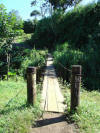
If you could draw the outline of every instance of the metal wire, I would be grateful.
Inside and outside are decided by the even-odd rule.
[[[63,63],[62,65],[59,61],[58,64],[64,68],[66,70],[70,72],[73,72],[71,70],[63,66]]]
[[[23,88],[19,91],[18,92],[13,98],[12,98],[8,101],[4,108],[3,111],[5,108],[6,107],[10,104],[9,103],[13,101],[13,99],[15,99],[20,93],[23,89]]]

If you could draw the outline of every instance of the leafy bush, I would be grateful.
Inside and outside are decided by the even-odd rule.
[[[63,68],[59,63],[59,62],[64,65],[62,66],[69,68],[67,69],[71,69],[71,66],[74,65],[82,65],[82,80],[83,84],[86,88],[91,90],[94,89],[100,89],[100,72],[99,74],[100,70],[100,65],[99,67],[100,62],[99,57],[100,59],[100,54],[99,56],[100,50],[98,49],[97,48],[95,52],[92,48],[89,52],[77,50],[72,49],[68,47],[68,43],[66,43],[61,46],[58,46],[55,51],[53,55],[54,55],[54,63],[59,76],[62,76],[63,79],[67,81],[71,80],[70,79],[69,76],[70,78],[71,73],[64,69]]]
[[[29,50],[28,54],[29,52],[29,56],[24,57],[23,63],[22,61],[21,64],[20,70],[22,74],[23,72],[25,75],[27,67],[30,66],[41,66],[41,67],[45,65],[45,63],[47,51],[42,51],[38,50],[40,51],[36,50],[30,50],[32,51]]]

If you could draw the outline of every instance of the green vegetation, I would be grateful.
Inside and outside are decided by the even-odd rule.
[[[31,46],[36,46],[36,48],[46,48],[55,50],[54,54],[55,66],[62,71],[64,71],[58,63],[59,62],[61,62],[64,66],[69,68],[70,69],[71,69],[71,65],[76,65],[74,64],[82,65],[83,71],[82,69],[83,75],[83,84],[87,89],[91,90],[96,89],[96,90],[100,89],[100,64],[100,59],[99,61],[100,53],[100,44],[99,46],[100,38],[99,36],[100,32],[100,25],[99,21],[100,13],[100,3],[96,3],[98,4],[92,4],[85,7],[78,7],[73,10],[72,10],[65,14],[61,11],[55,11],[53,15],[51,17],[45,18],[39,21],[36,28],[31,40],[32,41]],[[69,81],[68,76],[69,78],[69,74],[62,72],[63,74],[62,76],[64,80]]]
[[[28,66],[39,66],[40,68],[44,66],[45,64],[47,52],[47,50],[43,51],[44,50],[28,49],[24,48],[17,46],[19,47],[14,46],[12,49],[11,56],[9,73],[9,81],[6,81],[7,73],[6,55],[4,49],[0,49],[0,59],[1,64],[0,68],[1,72],[0,74],[3,80],[0,81],[0,98],[1,96],[0,103],[0,133],[13,133],[17,132],[21,133],[25,133],[29,131],[31,126],[35,124],[35,120],[40,116],[42,112],[40,109],[40,95],[41,85],[38,81],[37,88],[37,97],[36,104],[33,106],[28,106],[27,101],[27,96],[26,81],[24,81],[23,77],[27,78],[26,77],[26,70]],[[16,41],[22,41],[17,38],[18,40]],[[39,78],[42,76],[38,75],[40,76]],[[16,79],[17,81],[17,82],[15,81]],[[38,69],[37,72],[38,74]],[[17,80],[16,78],[17,75]],[[20,74],[20,78],[19,76]]]
[[[96,90],[100,89],[100,59],[99,61],[100,55],[100,44],[99,46],[100,38],[100,24],[99,20],[100,16],[100,3],[96,3],[98,4],[94,4],[88,5],[84,7],[78,7],[66,13],[66,14],[59,10],[60,11],[55,11],[53,15],[51,17],[45,18],[39,21],[36,28],[35,32],[32,37],[31,41],[33,42],[32,45],[40,48],[44,48],[46,47],[55,51],[54,54],[55,65],[57,68],[58,72],[64,71],[62,67],[57,63],[61,62],[66,68],[67,66],[70,70],[71,69],[71,65],[82,65],[82,69],[83,75],[82,79],[83,81],[83,85],[89,90],[91,90],[96,89]],[[69,78],[68,80],[70,74],[66,72],[62,72],[62,76],[64,80],[69,81]]]
[[[33,106],[28,106],[27,101],[27,88],[26,81],[24,80],[26,77],[26,70],[28,66],[40,66],[40,68],[44,66],[46,60],[47,50],[43,50],[29,49],[25,47],[29,40],[31,36],[27,34],[23,34],[23,23],[21,19],[17,16],[15,11],[13,11],[8,14],[6,12],[6,8],[2,5],[0,5],[0,133],[25,133],[30,131],[31,126],[35,124],[35,120],[40,116],[42,112],[40,109],[40,95],[41,85],[38,81],[37,88],[37,97],[36,104]],[[5,80],[9,78],[8,82]],[[22,42],[24,46],[23,48],[22,46]],[[39,78],[42,76],[38,75],[40,76]]]
[[[65,98],[65,104],[67,104],[67,119],[68,119],[73,122],[76,123],[80,131],[80,132],[85,133],[99,133],[100,129],[100,101],[99,103],[100,99],[100,92],[96,91],[91,91],[91,92],[84,90],[86,89],[81,88],[80,97],[80,105],[77,109],[77,112],[75,112],[72,114],[70,114],[70,85],[66,85],[66,81],[63,86],[63,90]]]
[[[32,11],[30,15],[35,17],[35,20],[37,16],[40,16],[40,12],[36,10]]]
[[[7,71],[7,79],[10,77],[8,76],[9,74],[10,61],[11,57],[12,47],[13,42],[16,36],[22,35],[23,31],[22,29],[23,25],[23,23],[22,19],[18,16],[16,11],[14,10],[10,11],[12,12],[7,13],[6,10],[5,6],[2,4],[0,4],[0,53],[3,53],[1,54],[5,53],[4,57],[6,55]],[[1,67],[3,64],[3,62],[0,62]],[[2,51],[4,52],[1,52]]]
[[[25,44],[23,43],[27,43],[27,40],[28,42],[31,38],[31,34],[27,34],[23,33],[21,36],[17,36],[14,41],[14,42],[19,44],[20,45],[21,43]]]
[[[37,22],[37,20],[32,21],[30,20],[26,20],[28,21],[24,21],[24,26],[23,27],[24,33],[29,34],[29,33],[33,33],[35,30]]]
[[[40,68],[44,66],[45,64],[46,59],[47,51],[31,49],[27,49],[20,47],[14,47],[11,49],[13,49],[11,54],[12,56],[10,64],[9,75],[9,81],[6,81],[6,70],[5,57],[6,55],[2,52],[4,52],[2,48],[1,50],[2,50],[0,54],[1,54],[1,59],[3,66],[1,64],[1,72],[3,80],[0,81],[0,98],[1,96],[0,103],[0,133],[13,133],[17,132],[24,133],[28,132],[31,126],[35,124],[35,120],[40,116],[42,112],[40,109],[40,95],[41,85],[38,81],[37,88],[37,98],[36,103],[33,107],[27,105],[27,96],[26,81],[23,80],[23,77],[27,78],[26,77],[26,70],[28,66],[39,66]],[[16,75],[18,75],[17,78],[18,79],[16,79]],[[15,79],[16,80],[18,81],[16,83]],[[40,76],[39,78],[42,76],[38,75]],[[19,76],[20,74],[20,78]]]
[[[50,4],[51,3],[55,10],[56,9],[61,9],[65,10],[66,9],[70,6],[76,6],[76,4],[77,4],[82,0],[59,0],[53,1],[55,0],[49,0]]]
[[[73,10],[68,11],[70,12],[65,13],[62,11],[55,11],[51,17],[48,17],[43,19],[39,21],[35,30],[35,32],[32,37],[33,47],[35,43],[36,48],[44,48],[46,47],[51,50],[52,48],[54,59],[54,63],[58,76],[63,78],[63,83],[67,81],[69,84],[71,74],[60,65],[59,63],[71,70],[71,66],[74,65],[82,65],[82,84],[86,89],[87,90],[81,89],[81,100],[80,107],[76,109],[78,110],[72,114],[69,113],[70,103],[70,91],[66,85],[65,86],[65,99],[66,97],[65,103],[69,105],[68,106],[67,110],[68,110],[67,116],[79,126],[80,132],[89,133],[95,133],[93,132],[99,133],[100,129],[100,109],[99,111],[100,106],[99,102],[100,98],[99,99],[100,95],[99,91],[93,91],[96,90],[100,90],[100,59],[99,61],[100,55],[100,44],[99,46],[100,40],[100,24],[99,20],[100,16],[100,3],[96,3],[98,4],[92,4],[85,7],[78,7]],[[91,90],[91,92],[88,91]]]
[[[100,5],[99,3],[97,4],[92,4],[85,7],[78,7],[73,10],[69,11],[65,15],[63,11],[55,11],[53,15],[50,17],[45,18],[39,21],[37,25],[37,27],[34,34],[33,35],[32,39],[33,45],[36,44],[38,48],[39,47],[43,48],[45,47],[53,49],[57,44],[61,44],[67,41],[69,44],[71,48],[84,50],[84,47],[87,52],[92,49],[96,49],[98,47],[100,39],[99,38],[99,32],[100,26],[99,21],[100,13],[99,15],[100,9]]]
[[[42,12],[43,13],[43,8],[47,9],[45,10],[44,11],[46,13],[48,9],[51,13],[54,9],[54,11],[57,10],[61,9],[61,10],[65,11],[68,7],[75,6],[81,1],[83,0],[55,0],[57,1],[51,0],[44,0],[42,5],[41,6],[42,11],[41,13],[43,16]],[[32,6],[38,5],[39,1],[40,0],[33,0],[31,3]]]
[[[9,72],[16,73],[18,75],[22,75],[24,76],[26,72],[27,67],[30,66],[39,66],[43,67],[41,66],[45,65],[45,62],[47,51],[39,50],[32,49],[34,50],[29,49],[25,49],[21,47],[14,47],[13,46],[11,55],[12,57],[10,61],[10,67]],[[3,49],[1,49],[0,52],[0,57],[1,61],[0,59],[1,64],[0,69],[2,76],[1,74],[2,78],[4,74],[5,76],[7,72],[6,55]]]
[[[59,76],[61,76],[64,80],[69,81],[70,75],[70,74],[67,70],[63,69],[63,67],[58,63],[60,62],[64,66],[71,70],[71,66],[74,65],[82,65],[82,83],[87,89],[91,90],[95,89],[99,90],[100,88],[100,75],[99,71],[100,69],[99,65],[100,63],[99,56],[100,58],[99,51],[100,49],[96,49],[96,50],[91,49],[91,50],[87,52],[86,50],[82,51],[83,50],[77,50],[70,48],[68,43],[66,43],[62,45],[57,47],[54,53],[54,63]],[[62,72],[61,74],[58,72]]]
[[[11,79],[8,81],[0,81],[0,133],[16,133],[14,132],[24,133],[28,132],[31,126],[35,124],[35,120],[41,115],[40,104],[40,93],[41,85],[38,85],[37,88],[37,101],[34,107],[31,106],[29,107],[26,102],[27,102],[27,91],[26,86],[27,86],[25,81],[21,78],[19,78],[17,82]]]
[[[0,4],[0,49],[2,45],[3,46],[4,46],[6,50],[6,53],[10,53],[8,52],[11,51],[12,43],[15,37],[21,35],[22,35],[23,31],[22,29],[23,25],[23,22],[21,18],[17,15],[16,11],[12,10],[11,12],[7,13],[6,10],[5,6],[2,4]]]

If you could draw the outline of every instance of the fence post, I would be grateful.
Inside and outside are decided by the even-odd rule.
[[[81,76],[82,67],[79,65],[73,65],[72,67],[72,71],[71,84],[71,111],[76,110],[76,109],[79,105],[80,101],[80,90]]]
[[[36,100],[36,67],[28,67],[27,70],[27,103],[33,105],[34,105],[34,104]]]

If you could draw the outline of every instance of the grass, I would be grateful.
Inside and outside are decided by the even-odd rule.
[[[26,83],[21,77],[18,81],[18,82],[15,81],[10,79],[9,81],[0,81],[0,133],[27,133],[29,130],[31,126],[35,124],[35,120],[41,115],[41,111],[39,107],[40,100],[40,96],[39,89],[41,85],[38,86],[37,102],[36,103],[34,107],[32,106],[28,107],[26,103],[27,97],[26,98],[27,94]]]
[[[80,132],[85,133],[100,133],[100,92],[98,91],[88,91],[82,88],[81,87],[80,96],[80,105],[77,109],[77,112],[73,113],[74,114],[70,114],[70,85],[66,85],[66,82],[63,87],[63,90],[65,98],[65,104],[67,104],[68,105],[67,110],[67,115],[70,119],[70,120],[75,122],[77,125],[80,131]]]

